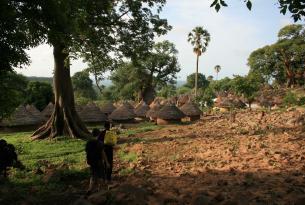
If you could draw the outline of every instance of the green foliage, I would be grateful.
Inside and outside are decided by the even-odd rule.
[[[305,105],[305,97],[303,96],[304,97],[300,97],[298,101],[298,105],[302,106]]]
[[[210,35],[208,31],[202,27],[198,26],[197,25],[188,35],[188,42],[189,42],[194,46],[193,50],[194,52],[197,56],[201,56],[206,51],[210,41]]]
[[[29,190],[35,187],[36,191],[31,193],[31,203],[37,204],[41,204],[46,201],[50,202],[50,193],[56,195],[60,195],[63,191],[67,190],[69,186],[80,186],[79,182],[89,178],[89,173],[86,162],[84,148],[86,142],[82,140],[63,138],[63,137],[50,141],[32,141],[29,137],[30,133],[12,133],[8,134],[0,134],[0,139],[4,139],[15,146],[17,151],[19,160],[25,165],[26,169],[24,170],[12,169],[10,173],[9,182],[0,184],[0,192],[3,204],[21,204],[23,200],[28,198]],[[45,172],[47,166],[59,167],[64,164],[69,165],[64,169],[56,170],[56,174],[50,178],[49,183],[44,183],[43,180],[44,175],[40,175],[35,173],[38,168]],[[5,192],[4,190],[9,190],[9,192]]]
[[[204,89],[208,87],[210,82],[210,81],[207,80],[205,75],[201,73],[198,73],[198,88],[202,88]],[[184,86],[189,88],[193,88],[195,84],[195,79],[196,73],[194,73],[192,74],[187,76],[187,82]]]
[[[147,56],[140,59],[136,60],[131,63],[123,63],[111,74],[110,78],[114,84],[112,92],[115,93],[115,97],[124,100],[132,100],[136,99],[139,95],[143,96],[147,88],[159,89],[168,84],[169,83],[173,83],[176,78],[176,73],[180,72],[180,67],[178,63],[177,56],[177,51],[174,45],[168,41],[164,41],[155,44],[153,48]]]
[[[212,107],[214,103],[213,99],[216,98],[215,92],[214,91],[210,85],[209,87],[203,90],[203,89],[200,91],[198,96],[196,100],[207,107]]]
[[[288,86],[296,85],[294,84],[302,85],[304,84],[305,78],[304,74],[305,72],[304,60],[305,54],[305,25],[289,25],[284,27],[279,31],[278,36],[278,41],[274,44],[266,46],[255,51],[251,53],[248,59],[248,64],[250,67],[250,73],[255,72],[260,73],[267,84],[270,80],[274,80],[276,84],[282,85],[286,82]]]
[[[189,93],[193,90],[191,88],[184,86],[182,86],[176,89],[178,90],[176,91],[178,95],[182,95],[188,93]]]
[[[2,119],[11,115],[11,114],[20,104],[24,103],[27,94],[26,93],[26,89],[28,81],[27,80],[24,76],[17,74],[16,73],[12,71],[8,71],[0,70],[0,89],[1,93],[0,98],[0,119]]]
[[[97,98],[97,95],[93,87],[93,81],[90,79],[89,74],[88,72],[83,71],[75,73],[72,77],[72,82],[74,91],[76,98],[85,98],[89,99],[94,100]]]
[[[215,92],[216,93],[222,92],[226,92],[230,90],[231,90],[232,85],[231,84],[231,79],[227,77],[220,80],[214,81],[213,80],[210,84],[210,86]]]
[[[34,104],[37,109],[42,110],[49,104],[47,103],[54,101],[54,98],[52,86],[48,83],[35,81],[32,81],[28,83],[26,90],[27,94],[26,99],[26,103],[29,104]]]
[[[169,98],[176,95],[176,89],[175,85],[169,84],[170,85],[166,85],[161,88],[162,89],[158,91],[157,95],[161,97],[168,98]]]
[[[259,77],[262,77],[258,74],[252,73],[247,76],[244,77],[240,76],[235,76],[235,77],[231,82],[232,89],[235,93],[235,94],[245,98],[250,105],[254,100],[260,88],[262,79]]]
[[[289,106],[296,105],[298,104],[297,95],[294,93],[290,91],[289,92],[288,91],[283,99],[284,105]]]

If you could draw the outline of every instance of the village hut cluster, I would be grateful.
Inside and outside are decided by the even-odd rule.
[[[165,124],[176,123],[187,120],[188,121],[199,120],[202,113],[196,104],[190,101],[184,104],[180,107],[177,107],[178,103],[173,100],[162,100],[157,98],[149,105],[143,101],[134,106],[132,103],[126,101],[121,103],[114,104],[111,102],[107,102],[99,106],[94,103],[90,103],[84,106],[76,105],[75,109],[82,121],[88,124],[100,124],[106,121],[111,121],[118,124],[127,123],[132,123],[140,121],[152,121],[158,124]],[[10,117],[1,121],[0,127],[38,126],[44,124],[51,116],[55,106],[50,102],[41,112],[33,105],[25,105],[27,106],[20,105]]]

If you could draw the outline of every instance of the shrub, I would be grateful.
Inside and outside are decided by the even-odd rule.
[[[299,106],[305,105],[305,96],[301,97],[300,97],[298,101],[298,105],[301,105]]]
[[[293,105],[297,105],[298,103],[297,97],[295,93],[289,92],[288,92],[284,98],[283,100],[284,104],[284,105],[289,106]]]

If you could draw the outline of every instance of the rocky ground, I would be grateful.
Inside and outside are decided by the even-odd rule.
[[[251,204],[292,204],[301,205],[305,204],[305,135],[302,127],[294,119],[300,114],[296,111],[267,113],[262,117],[261,112],[247,112],[237,113],[235,123],[227,115],[207,116],[196,123],[188,125],[172,125],[159,130],[129,136],[124,141],[120,151],[127,155],[133,153],[137,156],[135,160],[125,160],[119,157],[116,158],[114,186],[110,191],[102,191],[89,197],[90,203],[97,204],[109,203],[114,204],[190,204],[198,205],[213,204],[238,204],[242,205]],[[76,203],[85,203],[89,202],[80,200]]]

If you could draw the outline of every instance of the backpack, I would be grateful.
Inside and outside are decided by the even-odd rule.
[[[104,144],[106,145],[113,146],[117,144],[117,136],[115,132],[113,131],[107,131],[104,138]]]

